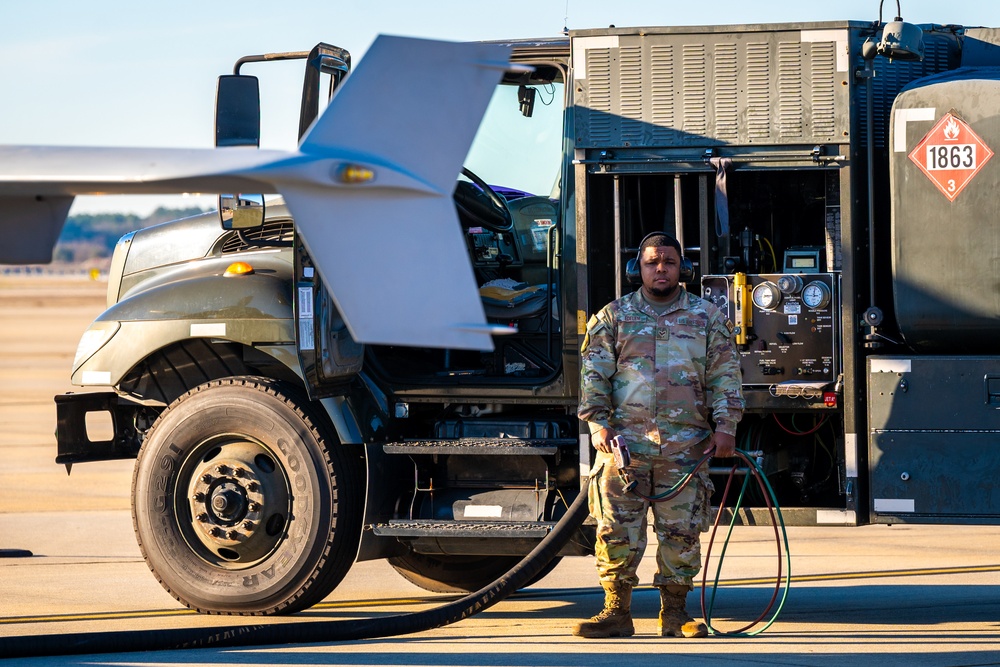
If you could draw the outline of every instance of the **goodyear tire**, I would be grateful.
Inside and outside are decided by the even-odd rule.
[[[440,593],[469,593],[477,591],[491,583],[515,566],[522,558],[517,556],[474,556],[430,555],[411,552],[406,555],[388,558],[390,565],[409,582],[428,591]],[[561,559],[556,557],[525,586],[529,586],[540,580],[552,571]]]
[[[360,534],[362,489],[360,451],[352,446],[334,445],[310,411],[308,402],[287,386],[262,378],[231,378],[205,383],[180,397],[163,412],[148,433],[140,451],[133,474],[133,523],[139,546],[150,569],[169,593],[190,608],[210,613],[266,615],[295,612],[317,603],[337,586],[354,561]]]

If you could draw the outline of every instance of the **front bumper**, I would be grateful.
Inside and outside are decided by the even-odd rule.
[[[147,421],[149,408],[111,392],[93,393],[71,393],[55,396],[57,415],[57,453],[56,462],[60,464],[70,464],[82,462],[136,458],[143,437],[137,426],[139,420]],[[94,441],[88,437],[87,413],[106,412],[110,414],[114,437],[108,440]]]

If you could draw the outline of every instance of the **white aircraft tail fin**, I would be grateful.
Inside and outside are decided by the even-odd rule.
[[[0,250],[0,262],[46,261],[40,247],[53,245],[75,195],[92,193],[243,192],[281,192],[318,270],[356,341],[367,343],[491,350],[493,345],[469,256],[451,196],[464,160],[494,90],[508,64],[509,49],[498,45],[441,42],[397,37],[379,37],[294,152],[241,149],[168,149],[49,147],[0,147],[0,231],[8,240],[6,249]],[[339,168],[357,162],[374,176],[369,182],[348,183],[339,178]]]

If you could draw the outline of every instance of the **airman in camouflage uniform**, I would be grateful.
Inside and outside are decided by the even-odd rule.
[[[660,633],[664,636],[706,636],[706,624],[694,621],[685,610],[686,597],[701,566],[700,535],[710,525],[711,480],[702,469],[677,498],[653,504],[625,490],[610,453],[610,440],[615,434],[623,436],[633,457],[627,473],[637,482],[636,490],[647,496],[659,494],[673,486],[714,445],[716,456],[734,456],[736,427],[744,410],[739,359],[733,342],[733,324],[714,305],[686,291],[679,283],[681,254],[678,242],[667,234],[653,234],[644,239],[638,256],[642,288],[607,305],[589,321],[582,351],[579,417],[588,424],[597,454],[595,469],[602,468],[601,474],[590,483],[589,498],[591,515],[598,521],[596,549],[598,573],[606,594],[605,609],[593,618],[578,624],[573,633],[585,637],[629,636],[635,633],[630,612],[631,589],[638,584],[636,570],[646,545],[647,515],[652,504],[658,545],[654,583],[661,592]]]

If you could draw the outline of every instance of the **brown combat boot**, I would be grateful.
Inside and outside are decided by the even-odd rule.
[[[605,592],[605,605],[603,610],[589,620],[578,623],[573,630],[573,635],[588,638],[630,637],[634,634],[634,626],[630,611],[632,586],[619,582],[602,582]]]
[[[705,623],[695,620],[686,612],[686,600],[689,590],[687,586],[676,584],[659,587],[661,603],[661,610],[659,614],[659,628],[661,636],[670,637],[698,638],[707,636],[708,630]]]

